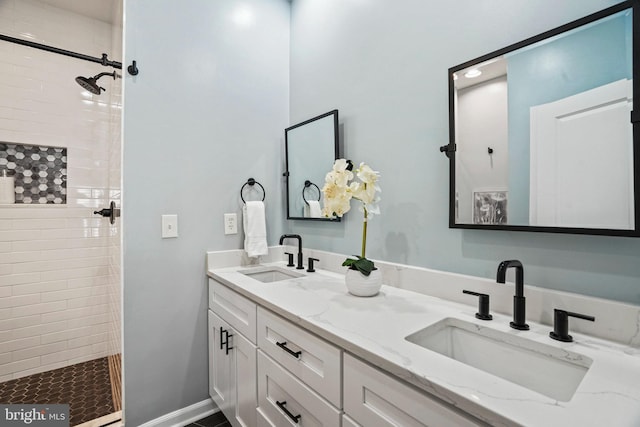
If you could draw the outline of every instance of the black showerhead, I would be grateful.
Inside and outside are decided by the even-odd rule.
[[[101,94],[101,91],[106,90],[97,84],[97,80],[106,75],[112,76],[114,80],[118,77],[115,70],[113,73],[109,73],[105,72],[99,74],[93,77],[85,77],[79,76],[75,78],[76,82],[85,89],[94,94],[99,95]]]

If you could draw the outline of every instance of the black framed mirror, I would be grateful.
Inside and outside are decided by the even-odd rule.
[[[294,125],[285,129],[285,152],[286,170],[284,174],[287,179],[286,191],[287,211],[287,219],[295,220],[340,221],[338,217],[327,218],[322,216],[322,198],[321,189],[324,184],[326,175],[332,168],[334,162],[339,156],[338,117],[338,110],[336,109]]]
[[[634,42],[640,33],[637,15],[639,0],[629,0],[536,36],[456,66],[449,69],[449,104],[450,142],[440,150],[445,151],[450,161],[450,187],[449,228],[527,231],[640,237],[639,183],[640,151],[634,148],[639,137],[638,113],[632,111],[632,101],[638,93],[637,64],[640,46]]]

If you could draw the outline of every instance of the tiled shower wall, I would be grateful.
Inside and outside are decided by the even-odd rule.
[[[92,76],[111,69],[97,64],[10,43],[0,40],[0,142],[68,147],[67,205],[0,205],[0,382],[120,352],[120,220],[113,227],[107,220],[92,214],[114,200],[120,205],[120,169],[121,79],[102,78],[99,83],[108,90],[101,95],[91,95],[74,82],[76,76]],[[98,57],[104,52],[113,60],[122,61],[121,28],[47,5],[34,0],[1,0],[0,5],[0,33]]]

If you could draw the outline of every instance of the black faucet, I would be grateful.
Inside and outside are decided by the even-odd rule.
[[[522,263],[517,260],[505,260],[500,263],[498,267],[496,281],[499,283],[505,283],[506,272],[508,268],[513,267],[516,269],[516,290],[513,301],[513,321],[509,323],[512,328],[520,330],[529,330],[529,326],[526,322],[526,313],[524,291],[524,273]]]
[[[296,269],[304,269],[303,262],[302,243],[302,239],[300,235],[294,234],[285,234],[281,236],[279,240],[279,244],[282,245],[284,239],[290,238],[294,238],[298,240],[298,245],[297,264]]]

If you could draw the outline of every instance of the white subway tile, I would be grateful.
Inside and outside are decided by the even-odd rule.
[[[0,354],[0,365],[3,365],[11,362],[12,360],[12,356],[11,352],[6,352],[8,353],[4,353]]]
[[[88,297],[92,295],[92,288],[81,288],[77,289],[74,289],[51,292],[42,293],[41,298],[42,302],[58,301],[63,300],[69,300],[73,299],[78,298]]]
[[[82,319],[95,315],[103,314],[108,312],[108,306],[106,305],[88,307],[69,309],[60,312],[48,313],[42,315],[42,323],[50,322],[54,322],[64,320],[69,320],[71,325],[72,319]]]
[[[83,346],[85,347],[80,347],[46,355],[41,356],[40,359],[42,364],[46,364],[58,362],[65,360],[70,364],[76,363],[75,360],[88,356],[92,354],[91,346]],[[90,359],[80,359],[83,361],[92,360]]]
[[[40,324],[40,315],[31,315],[33,316],[18,317],[0,321],[0,331],[6,331],[8,330],[24,328]]]
[[[22,219],[20,220],[12,220],[11,226],[14,231],[25,230],[57,229],[65,228],[66,224],[66,219]]]
[[[6,308],[19,307],[27,305],[34,305],[40,303],[40,294],[32,294],[30,295],[25,295],[8,297],[0,299],[0,308]]]
[[[41,303],[27,306],[15,307],[11,308],[12,312],[11,313],[12,317],[30,316],[28,315],[48,313],[67,309],[67,301],[58,301],[56,302]]]
[[[40,336],[36,337],[32,337],[15,340],[0,342],[0,353],[10,352],[40,345],[41,341]]]
[[[0,276],[0,286],[8,286],[22,284],[31,283],[35,283],[40,281],[41,277],[40,273],[28,273],[24,274],[15,274],[4,276]]]
[[[45,292],[49,292],[62,290],[67,288],[67,282],[63,280],[62,281],[46,282],[40,282],[29,284],[19,285],[15,285],[11,287],[13,295],[21,295],[37,293]]]
[[[67,343],[63,341],[50,344],[41,345],[19,350],[12,352],[12,357],[14,361],[17,361],[36,357],[41,356],[46,354],[50,354],[66,350],[68,348]]]
[[[11,339],[18,339],[38,336],[49,333],[58,332],[64,330],[68,327],[67,321],[62,321],[58,322],[44,324],[38,324],[34,326],[10,330],[11,335]]]
[[[30,369],[40,366],[40,357],[34,357],[34,358],[23,360],[13,362],[8,364],[0,365],[0,375],[12,374],[19,371]]]
[[[63,331],[45,334],[40,337],[42,344],[46,344],[54,342],[70,340],[70,339],[87,336],[91,335],[93,326],[87,326],[79,328],[73,329],[68,329]]]
[[[10,242],[17,241],[25,241],[36,240],[40,239],[41,235],[41,230],[4,230],[0,232],[0,241]]]
[[[100,295],[96,296],[86,297],[80,298],[76,298],[67,300],[67,304],[70,309],[77,308],[88,307],[108,304],[108,299],[106,295]]]
[[[24,262],[36,261],[41,259],[41,255],[40,251],[32,251],[27,252],[11,252],[0,256],[0,264],[12,264]]]
[[[25,377],[31,375],[58,369],[69,365],[65,361],[61,361],[63,362],[59,362],[48,364],[42,364],[34,368],[25,370],[21,370],[16,372],[12,375],[12,379],[16,379]]]

